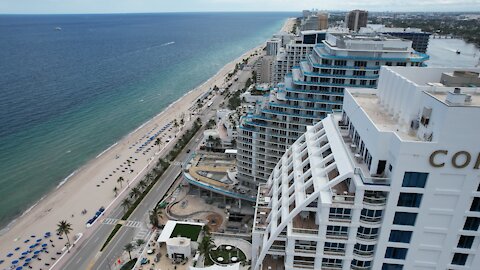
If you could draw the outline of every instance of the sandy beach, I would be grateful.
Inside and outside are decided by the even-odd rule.
[[[71,239],[80,234],[88,235],[87,221],[94,216],[96,211],[101,207],[105,207],[106,214],[115,207],[128,193],[131,187],[135,185],[149,170],[159,158],[165,154],[162,150],[170,139],[173,144],[178,129],[173,126],[173,120],[184,118],[185,122],[194,120],[196,116],[188,117],[192,112],[197,99],[209,91],[216,85],[220,87],[225,83],[226,75],[233,71],[236,63],[262,49],[264,44],[250,50],[238,58],[224,66],[220,71],[207,81],[189,92],[168,107],[162,112],[129,134],[82,167],[63,184],[46,196],[26,213],[18,218],[5,229],[0,236],[0,259],[5,261],[0,265],[0,269],[9,269],[12,260],[18,260],[22,252],[33,251],[44,248],[49,251],[49,254],[38,253],[43,260],[33,259],[30,264],[35,269],[50,269],[45,263],[52,264],[62,253],[66,240],[56,235],[57,224],[63,219],[72,224],[72,231],[69,235]],[[289,19],[281,29],[288,32],[292,27],[293,20]],[[162,143],[158,146],[153,144],[156,137],[161,138]],[[126,180],[122,183],[116,182],[120,176]],[[118,190],[116,197],[113,190],[116,186]],[[102,222],[102,216],[96,222]],[[21,260],[19,265],[24,265]]]

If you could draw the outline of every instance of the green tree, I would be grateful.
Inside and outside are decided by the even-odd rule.
[[[145,244],[145,241],[142,239],[137,239],[136,242],[136,246],[140,248],[141,246]]]
[[[124,212],[128,211],[128,210],[132,203],[128,198],[124,198],[126,199],[122,200],[121,206],[124,208]]]
[[[205,258],[206,257],[208,256],[210,251],[214,246],[214,242],[211,236],[209,235],[204,235],[204,236],[198,247],[198,250],[202,256],[203,254]]]
[[[139,197],[142,193],[138,187],[134,187],[134,189],[133,187],[129,194],[130,198],[133,198],[131,199]]]
[[[57,233],[62,234],[64,234],[67,239],[68,247],[67,249],[69,253],[70,246],[70,243],[68,235],[73,229],[72,230],[72,225],[65,220],[61,220],[57,225]]]
[[[117,183],[120,183],[122,189],[122,183],[126,180],[121,176],[117,179]]]
[[[124,246],[124,250],[128,252],[130,260],[132,260],[131,253],[132,250],[133,252],[134,248],[134,247],[132,243],[129,243]]]
[[[142,190],[146,190],[145,189],[148,185],[147,181],[144,179],[142,179],[138,184],[138,185]]]

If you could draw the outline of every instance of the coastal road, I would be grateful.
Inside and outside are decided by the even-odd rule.
[[[87,241],[82,243],[73,250],[76,253],[68,259],[60,269],[72,270],[83,269],[111,269],[111,267],[116,260],[123,252],[123,246],[137,238],[145,238],[150,231],[147,227],[148,219],[148,213],[156,204],[169,190],[171,186],[181,173],[181,165],[187,158],[189,154],[186,153],[186,149],[194,149],[203,135],[204,126],[202,127],[173,162],[132,214],[117,233],[102,253],[98,252],[117,222],[123,216],[123,208],[119,205],[114,208],[110,213],[88,238]],[[213,105],[209,108],[205,108],[199,116],[203,123],[215,117],[215,113],[219,105],[225,99],[220,95],[216,95],[213,99]],[[189,122],[189,126],[193,123]]]

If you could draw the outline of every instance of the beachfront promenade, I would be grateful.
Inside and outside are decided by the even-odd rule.
[[[78,269],[114,269],[115,263],[121,256],[124,253],[123,248],[125,244],[141,237],[146,238],[149,231],[147,226],[148,220],[148,213],[163,196],[168,192],[170,187],[181,173],[181,164],[188,159],[187,149],[194,149],[199,142],[203,134],[204,127],[202,127],[175,160],[138,207],[131,215],[126,223],[138,225],[136,226],[122,226],[113,239],[103,252],[99,253],[100,248],[116,223],[110,221],[107,225],[102,221],[88,239],[86,242],[77,247],[73,254],[68,257],[63,263],[59,264],[62,268],[54,268],[71,270]],[[224,96],[218,95],[212,99],[212,104],[209,108],[204,106],[202,112],[198,115],[204,124],[209,120],[215,117],[215,112],[219,107],[220,103],[224,102]],[[231,86],[232,91],[242,88],[246,81],[251,75],[251,71],[240,71],[239,80]],[[105,220],[111,221],[120,219],[123,214],[123,208],[118,205],[109,215],[105,216]],[[185,129],[189,128],[192,122],[188,122]],[[169,152],[166,148],[163,154]]]

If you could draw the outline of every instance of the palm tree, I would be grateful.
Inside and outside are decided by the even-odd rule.
[[[139,188],[135,187],[134,186],[130,192],[129,196],[132,198],[136,198],[140,196],[142,193]]]
[[[144,243],[145,245],[145,241],[142,239],[137,239],[136,242],[136,246],[140,248]]]
[[[134,247],[132,243],[129,243],[124,246],[124,250],[128,252],[130,260],[132,260],[131,253],[132,250],[133,252],[134,248]]]
[[[201,255],[207,256],[212,248],[214,247],[214,242],[210,235],[205,235],[200,243],[198,247],[198,251],[199,251]]]
[[[156,138],[155,143],[154,141],[154,145],[160,145],[162,141],[161,142],[161,138]]]
[[[175,119],[174,122],[174,127],[178,130],[179,125],[177,119]]]
[[[155,210],[151,210],[153,211],[150,211],[149,220],[150,220],[150,224],[155,228],[159,228],[159,224],[158,217],[155,212]]]
[[[113,189],[114,195],[116,198],[118,194],[118,189],[116,185]]]
[[[145,179],[143,179],[139,182],[138,186],[143,190],[148,186],[148,184]]]
[[[122,202],[121,204],[124,209],[125,213],[131,205],[132,204],[130,200],[127,198],[125,198]]]
[[[59,235],[63,234],[66,236],[68,245],[68,253],[70,248],[70,243],[69,239],[68,234],[73,230],[71,226],[73,226],[65,220],[61,220],[57,225],[57,233],[61,234]]]
[[[122,188],[122,182],[126,181],[125,180],[121,175],[117,180],[117,183],[121,183],[120,184]]]

